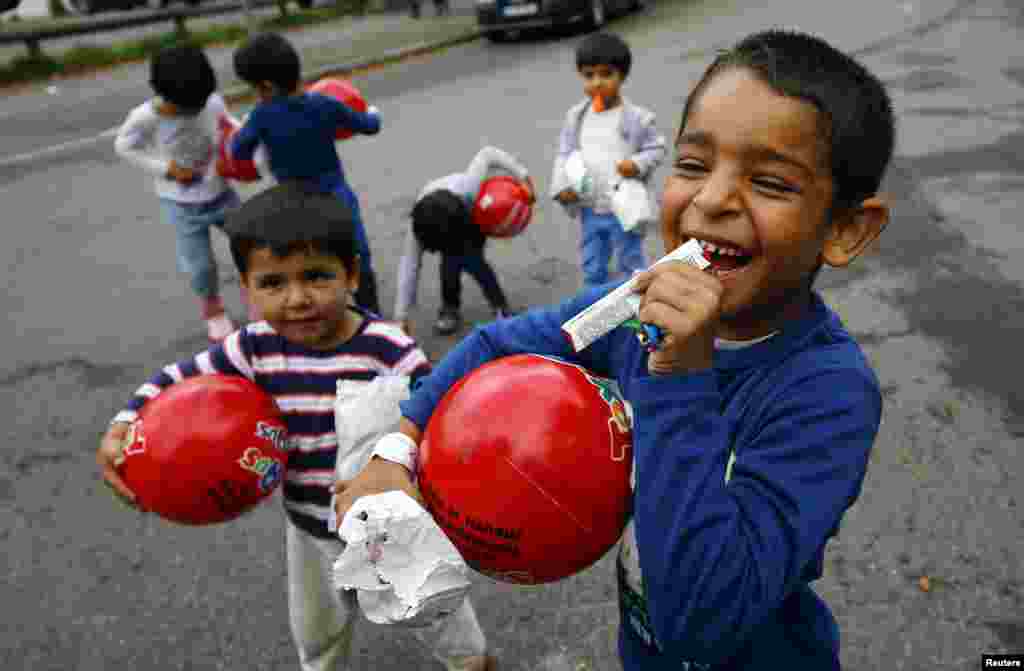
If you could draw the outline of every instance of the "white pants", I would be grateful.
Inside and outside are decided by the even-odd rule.
[[[354,591],[339,592],[333,588],[331,577],[333,565],[343,548],[341,543],[313,537],[286,520],[286,539],[288,580],[289,613],[292,635],[297,647],[303,671],[341,671],[349,669],[351,644],[354,626],[360,612]],[[429,627],[412,629],[416,636],[449,671],[462,671],[468,658],[486,654],[486,641],[468,596],[458,610],[439,624]]]

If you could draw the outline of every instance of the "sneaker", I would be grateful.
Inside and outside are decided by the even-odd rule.
[[[220,314],[206,320],[208,337],[211,342],[218,343],[222,341],[235,330],[235,325],[225,312]]]
[[[435,332],[439,335],[450,335],[454,333],[461,327],[462,321],[460,313],[457,309],[443,308],[440,312],[437,320],[435,324]]]

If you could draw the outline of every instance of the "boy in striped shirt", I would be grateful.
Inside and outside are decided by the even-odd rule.
[[[379,375],[407,376],[414,382],[431,371],[429,362],[417,344],[396,325],[379,320],[352,302],[359,283],[359,260],[352,213],[340,200],[297,182],[286,182],[258,194],[229,216],[227,226],[232,256],[251,301],[259,308],[264,321],[252,323],[192,358],[166,367],[138,389],[123,411],[116,415],[96,454],[105,482],[131,504],[137,499],[116,473],[128,428],[146,402],[179,380],[208,372],[245,376],[274,396],[284,415],[292,445],[282,499],[286,510],[289,610],[293,635],[304,671],[348,668],[352,631],[358,610],[354,592],[337,593],[330,581],[331,560],[343,547],[338,536],[329,530],[330,504],[339,450],[333,409],[337,379],[369,381]],[[486,643],[469,599],[441,626],[418,631],[420,639],[433,638],[433,652],[451,670],[487,671],[495,661],[486,655]]]

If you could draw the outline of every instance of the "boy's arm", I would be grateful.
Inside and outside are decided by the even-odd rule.
[[[135,501],[134,495],[127,487],[117,473],[117,468],[123,459],[121,452],[128,425],[136,420],[143,406],[173,384],[187,378],[206,373],[218,373],[241,376],[253,380],[254,373],[250,363],[249,346],[243,331],[236,331],[227,337],[224,341],[193,357],[165,367],[137,389],[125,407],[113,418],[97,452],[97,459],[104,481],[131,504]]]
[[[403,415],[399,432],[385,436],[375,447],[372,460],[355,479],[335,485],[335,513],[340,521],[358,498],[393,490],[404,491],[417,500],[421,500],[413,482],[416,471],[416,455],[421,433],[440,398],[461,377],[488,361],[504,356],[520,353],[548,354],[579,363],[597,372],[603,370],[592,359],[606,358],[609,347],[608,338],[598,341],[580,355],[574,354],[569,342],[561,333],[561,324],[604,295],[606,290],[596,289],[587,291],[554,307],[535,309],[517,317],[499,321],[477,329],[446,355],[430,374],[423,378],[413,391],[411,398],[400,403]]]
[[[408,317],[410,308],[416,304],[423,249],[410,226],[405,239],[403,253],[398,265],[396,299],[393,317],[396,321],[405,321]]]
[[[529,176],[529,171],[512,155],[498,148],[491,146],[485,146],[474,156],[465,173],[473,193],[478,192],[481,184],[487,177],[492,168],[496,168],[506,171],[521,180],[526,180]]]
[[[116,153],[136,166],[153,175],[159,177],[167,175],[170,164],[168,159],[162,158],[153,151],[155,134],[158,120],[146,104],[133,110],[118,130],[114,144]]]
[[[422,430],[426,426],[432,412],[443,396],[459,379],[485,363],[506,356],[524,353],[556,356],[592,369],[600,368],[594,361],[604,352],[599,342],[578,354],[574,352],[568,339],[561,330],[561,325],[608,292],[605,288],[585,291],[555,306],[533,309],[519,316],[494,322],[476,329],[447,354],[417,389],[409,400],[402,402],[402,414]]]
[[[231,156],[237,160],[243,161],[252,160],[256,149],[261,140],[259,126],[259,107],[252,110],[244,121],[240,129],[232,136],[229,149]]]
[[[663,161],[667,152],[666,137],[657,130],[654,112],[645,111],[642,121],[641,131],[639,137],[639,145],[630,158],[636,165],[642,179],[647,179],[650,175]]]
[[[634,520],[641,572],[654,634],[668,655],[714,665],[727,661],[779,607],[787,596],[806,582],[805,572],[859,493],[880,420],[881,398],[877,385],[865,372],[826,364],[810,374],[792,374],[770,389],[760,411],[749,416],[756,426],[739,428],[729,482],[725,483],[733,427],[721,416],[721,397],[713,371],[685,376],[652,376],[639,380],[633,393],[636,482]]]
[[[377,134],[381,129],[381,120],[379,112],[375,106],[368,107],[367,112],[360,112],[353,109],[333,98],[322,94],[312,92],[307,95],[314,96],[322,107],[326,122],[337,128],[345,128],[358,133],[369,135]]]

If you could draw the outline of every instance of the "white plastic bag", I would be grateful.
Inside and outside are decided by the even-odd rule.
[[[410,377],[406,376],[385,376],[381,375],[369,381],[337,380],[334,406],[335,426],[338,446],[335,470],[335,477],[339,480],[349,480],[356,476],[370,460],[375,444],[381,436],[398,430],[401,414],[399,402],[409,398]],[[333,498],[331,504],[331,517],[328,521],[329,530],[333,532],[337,527],[337,521],[333,516]]]
[[[621,223],[625,231],[634,230],[654,221],[655,215],[646,186],[640,180],[629,178],[620,179],[614,187],[611,199],[612,211]]]
[[[470,588],[469,569],[455,547],[427,511],[404,492],[393,491],[357,499],[342,521],[337,535],[347,544],[333,565],[335,589],[356,589],[358,604],[368,619],[378,624],[397,624],[410,627],[432,626],[457,611]]]
[[[576,193],[580,200],[586,201],[592,198],[594,194],[594,182],[593,178],[587,171],[582,155],[581,151],[574,151],[568,157],[565,162],[564,167],[565,173],[568,179],[569,187]]]

